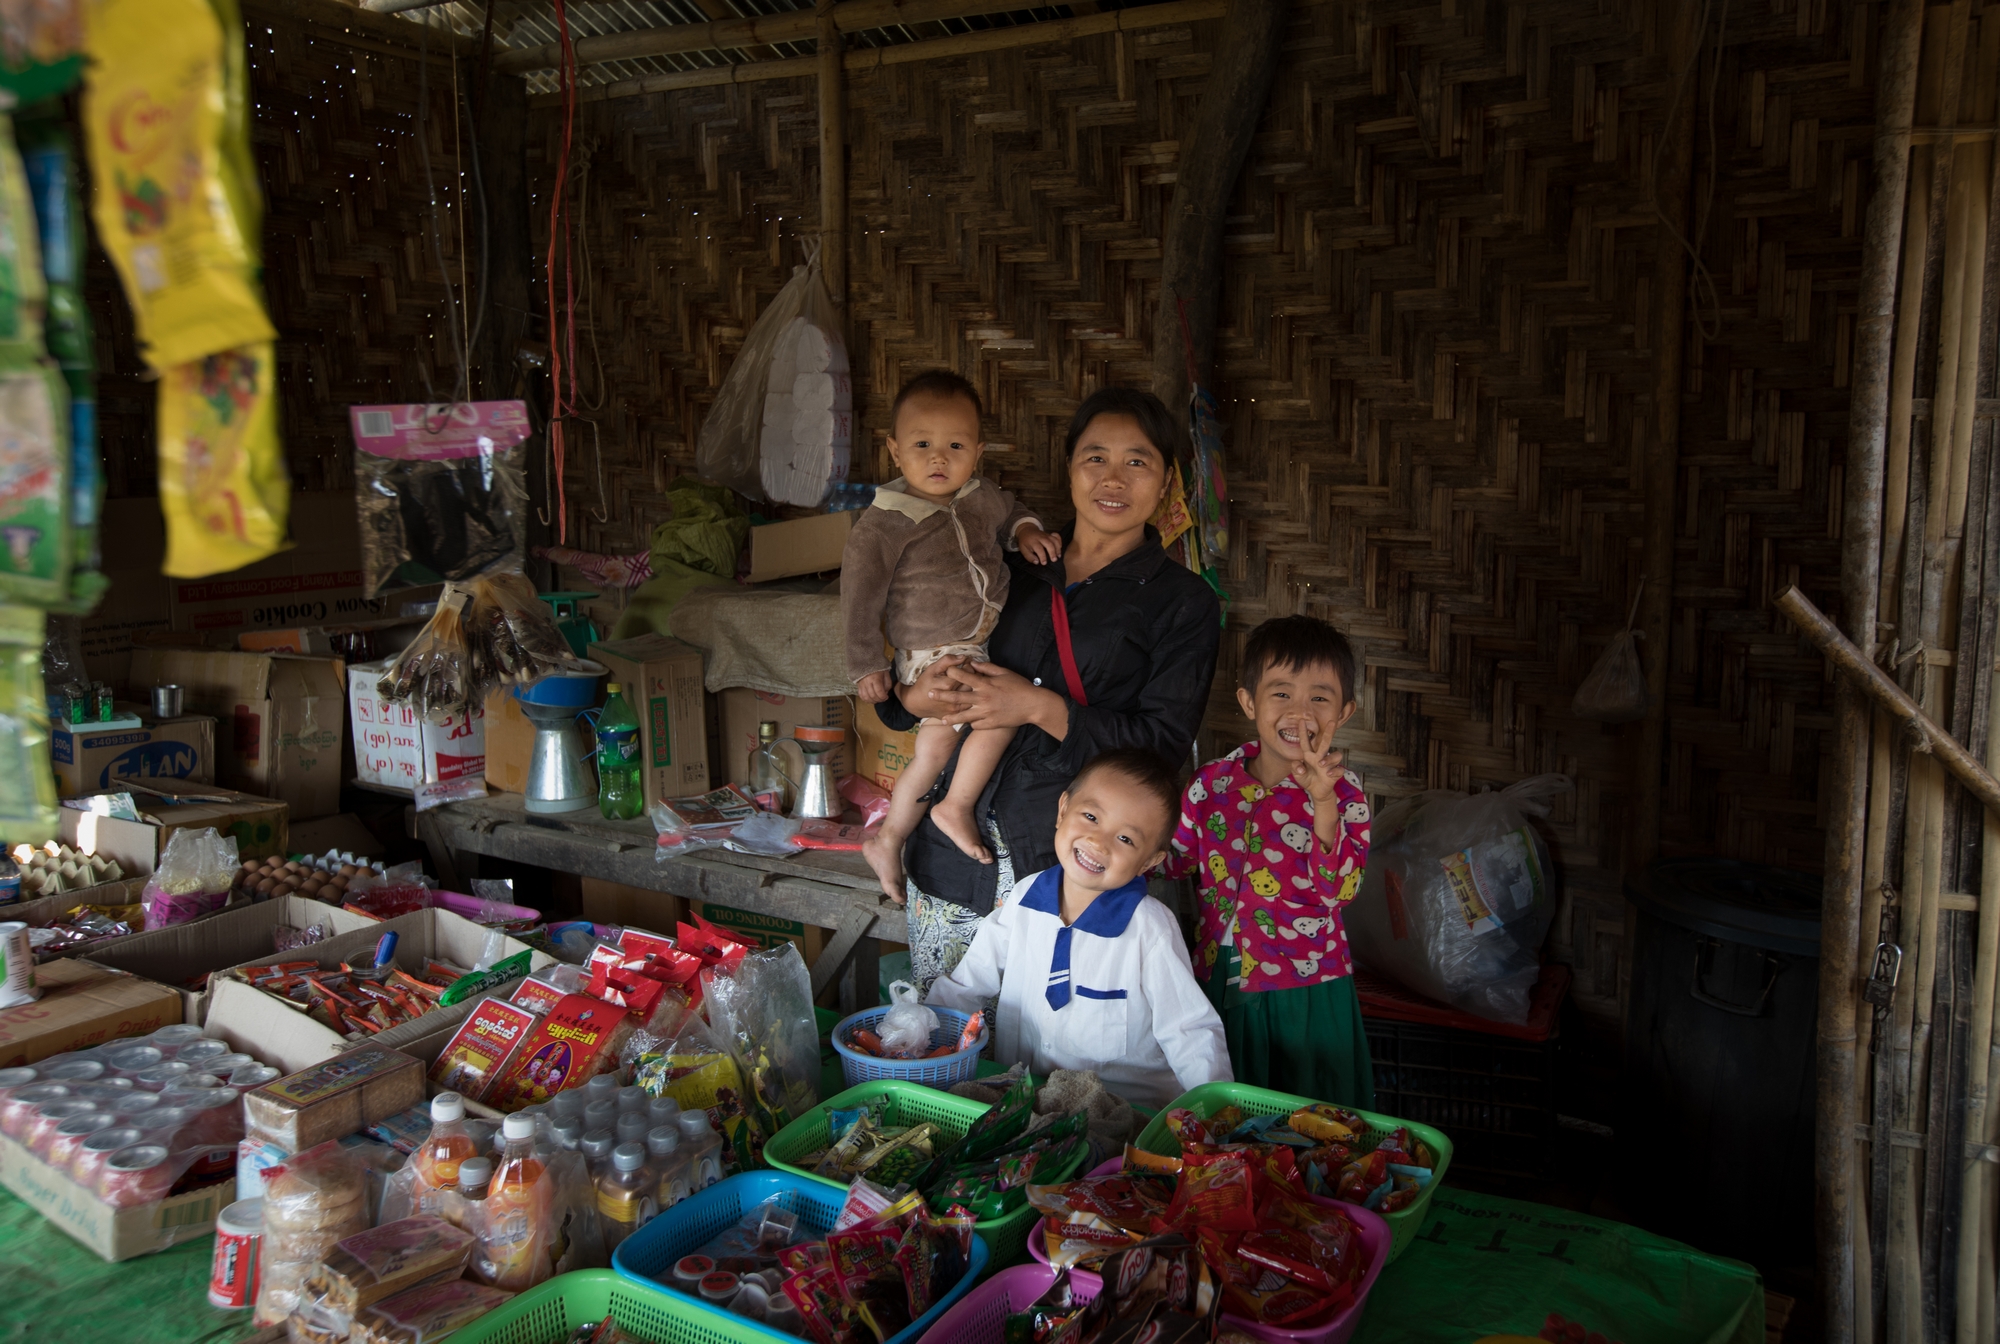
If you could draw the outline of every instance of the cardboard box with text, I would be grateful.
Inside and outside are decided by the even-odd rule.
[[[820,726],[849,729],[847,740],[823,756],[837,780],[853,771],[853,702],[846,696],[793,697],[735,686],[719,693],[721,739],[726,776],[720,781],[742,785],[749,783],[749,759],[759,744],[759,723],[769,720],[778,723],[778,739],[790,739],[794,726]],[[792,748],[783,748],[782,754],[788,774],[797,771],[799,756]]]
[[[181,998],[173,989],[84,960],[54,960],[35,969],[39,999],[0,1011],[0,1068],[30,1064],[50,1056],[129,1036],[141,1035],[184,1020]]]
[[[65,798],[114,789],[116,778],[175,780],[204,784],[216,781],[217,723],[208,715],[188,714],[169,719],[157,719],[128,704],[120,709],[140,716],[141,726],[96,728],[81,724],[73,731],[57,723],[51,725],[49,753],[60,796]]]
[[[712,787],[713,763],[708,759],[702,655],[695,647],[668,636],[651,634],[628,639],[591,644],[588,656],[608,668],[607,683],[617,683],[640,722],[645,801],[650,806],[661,799],[705,792]]]
[[[141,816],[137,821],[100,815],[65,806],[59,810],[60,839],[78,849],[116,859],[128,875],[152,874],[172,832],[189,827],[210,827],[237,840],[239,859],[284,856],[288,851],[288,809],[283,802],[211,786],[200,790],[200,794],[220,801],[176,803],[135,791],[133,797]],[[115,777],[107,787],[111,792],[120,789]]]
[[[376,662],[349,668],[348,701],[357,778],[366,784],[413,793],[420,784],[484,778],[484,704],[479,704],[441,724],[419,715],[408,703],[392,703],[378,694],[377,681],[394,660]]]

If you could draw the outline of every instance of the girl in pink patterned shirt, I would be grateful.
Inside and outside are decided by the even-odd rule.
[[[1165,873],[1195,878],[1200,892],[1200,933],[1193,966],[1221,1016],[1237,1080],[1364,1109],[1373,1107],[1372,1069],[1340,909],[1358,893],[1369,847],[1370,813],[1362,788],[1331,739],[1354,713],[1355,656],[1347,639],[1326,622],[1296,615],[1262,622],[1246,642],[1237,701],[1256,726],[1257,738],[1198,771],[1187,788]]]

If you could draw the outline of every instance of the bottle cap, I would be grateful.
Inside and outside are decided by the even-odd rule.
[[[666,1156],[676,1151],[679,1145],[680,1137],[677,1129],[667,1126],[653,1128],[647,1135],[646,1142],[650,1154],[656,1157]]]
[[[681,1112],[681,1108],[676,1100],[670,1096],[653,1097],[648,1105],[648,1110],[656,1124],[672,1124]]]
[[[536,1123],[533,1116],[516,1113],[508,1115],[503,1119],[502,1132],[503,1138],[509,1140],[530,1139],[534,1137],[536,1132]]]
[[[607,1098],[615,1099],[620,1087],[616,1076],[612,1074],[596,1074],[584,1086],[585,1101],[592,1102]]]
[[[618,1171],[627,1172],[638,1170],[644,1165],[647,1154],[645,1148],[637,1143],[621,1143],[612,1152],[613,1165]]]
[[[586,1131],[601,1128],[609,1129],[615,1124],[617,1117],[616,1102],[607,1100],[589,1102],[584,1111],[583,1115]]]
[[[581,1150],[587,1159],[596,1160],[608,1155],[616,1144],[616,1136],[608,1129],[598,1129],[586,1133],[581,1140]]]
[[[652,1127],[648,1118],[644,1114],[630,1113],[618,1116],[616,1132],[621,1143],[630,1142],[642,1142],[648,1132]]]
[[[490,1183],[492,1172],[492,1162],[484,1157],[472,1157],[465,1160],[460,1164],[458,1182],[461,1191],[467,1188],[477,1188]]]
[[[565,1118],[557,1121],[553,1126],[553,1135],[558,1144],[566,1149],[576,1150],[580,1145],[584,1129],[580,1118]]]
[[[620,683],[610,681],[607,685],[607,694],[618,694],[622,691]]]
[[[699,1110],[683,1112],[677,1121],[682,1137],[692,1141],[698,1141],[712,1133],[706,1113]]]
[[[775,721],[760,721],[759,726],[759,741],[767,743],[772,742],[777,738],[779,724]]]
[[[558,1093],[550,1102],[550,1107],[557,1116],[566,1118],[571,1117],[580,1117],[585,1107],[585,1099],[582,1093],[572,1090]]]
[[[620,1089],[616,1099],[620,1112],[639,1110],[647,1104],[648,1097],[644,1089],[636,1085],[628,1085]]]
[[[430,1108],[431,1119],[435,1123],[441,1123],[461,1121],[465,1118],[465,1106],[463,1096],[454,1092],[444,1092],[433,1098]]]

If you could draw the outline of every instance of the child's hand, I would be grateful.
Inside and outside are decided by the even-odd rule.
[[[888,671],[884,670],[871,673],[861,678],[858,684],[858,693],[861,698],[871,703],[882,703],[888,699],[894,684]]]
[[[1320,724],[1309,722],[1303,726],[1302,737],[1305,752],[1298,771],[1299,781],[1318,806],[1330,803],[1336,798],[1336,786],[1344,777],[1344,750],[1332,747],[1332,731]]]
[[[1062,553],[1062,541],[1058,535],[1044,531],[1030,522],[1017,531],[1017,542],[1021,555],[1039,564],[1051,563],[1060,558]]]

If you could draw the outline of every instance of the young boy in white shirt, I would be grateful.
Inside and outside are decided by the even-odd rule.
[[[1162,860],[1179,813],[1179,780],[1168,763],[1145,749],[1117,749],[1097,756],[1075,777],[1059,804],[1055,845],[1060,865],[1022,879],[982,923],[972,945],[953,973],[935,982],[927,1002],[971,1013],[998,993],[996,1057],[1002,1065],[1022,1061],[1038,1076],[1058,1068],[1095,1071],[1109,1090],[1131,1102],[1158,1109],[1194,1086],[1233,1078],[1221,1019],[1192,973],[1189,954],[1173,914],[1146,894],[1146,872]]]

